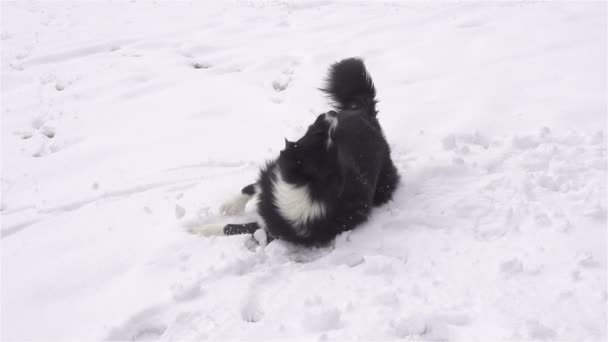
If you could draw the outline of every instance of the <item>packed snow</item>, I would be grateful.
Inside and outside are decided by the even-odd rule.
[[[3,340],[222,340],[226,339],[411,340],[507,339],[512,340],[603,340],[607,339],[606,242],[607,204],[606,112],[607,72],[606,2],[467,2],[425,3],[402,1],[267,1],[115,2],[2,2],[2,63],[1,336]],[[296,139],[318,114],[331,108],[318,89],[331,62],[353,56],[363,57],[378,89],[380,119],[403,179],[393,201],[375,210],[369,222],[322,248],[304,248],[277,241],[259,247],[249,236],[203,237],[187,233],[190,228],[209,223],[246,222],[253,216],[249,205],[246,217],[221,216],[221,204],[257,178],[258,168],[282,149],[284,137]]]

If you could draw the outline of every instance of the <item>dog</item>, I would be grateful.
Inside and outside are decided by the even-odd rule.
[[[205,236],[218,235],[253,234],[257,240],[281,239],[297,244],[309,246],[327,244],[339,234],[354,228],[367,220],[373,207],[388,203],[399,184],[400,176],[390,156],[390,149],[377,118],[375,86],[362,60],[358,58],[348,58],[331,65],[324,87],[319,89],[329,97],[334,109],[318,116],[302,138],[294,142],[285,139],[285,146],[276,159],[268,162],[261,170],[258,181],[244,187],[239,195],[220,207],[221,213],[231,215],[242,214],[249,200],[255,198],[257,218],[255,222],[243,224],[215,224],[198,227],[194,232]]]

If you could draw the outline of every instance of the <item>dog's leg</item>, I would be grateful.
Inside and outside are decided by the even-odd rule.
[[[189,231],[192,233],[204,236],[216,236],[231,235],[248,234],[252,234],[261,227],[255,222],[250,223],[242,224],[209,224],[198,227],[193,228]]]
[[[201,226],[191,227],[189,230],[190,233],[207,237],[214,236],[220,236],[225,235],[224,232],[224,228],[227,224],[206,224]]]
[[[231,235],[248,234],[252,234],[257,230],[260,228],[260,227],[257,222],[251,222],[253,223],[239,224],[227,224],[224,228],[224,235]]]
[[[220,208],[220,213],[223,215],[236,215],[241,214],[244,212],[246,205],[256,193],[256,184],[250,184],[243,188],[239,194],[230,200],[224,203]]]

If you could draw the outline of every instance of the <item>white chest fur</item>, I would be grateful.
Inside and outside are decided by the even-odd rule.
[[[307,228],[307,223],[324,216],[326,212],[326,209],[322,202],[315,201],[311,198],[308,186],[297,186],[293,184],[285,182],[281,175],[280,170],[275,170],[276,180],[273,185],[273,195],[275,204],[279,211],[280,215],[296,228],[296,233],[301,236],[306,236],[310,233]]]

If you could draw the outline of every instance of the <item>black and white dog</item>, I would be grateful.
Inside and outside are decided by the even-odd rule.
[[[244,224],[208,225],[196,228],[195,232],[206,236],[214,235],[255,234],[265,240],[266,236],[305,245],[319,245],[329,242],[340,233],[354,228],[367,219],[373,206],[381,205],[390,200],[399,182],[399,174],[391,159],[389,147],[376,116],[376,92],[373,82],[362,61],[357,58],[348,58],[332,65],[323,91],[330,97],[336,110],[319,115],[303,137],[295,142],[285,141],[285,147],[277,159],[269,162],[262,170],[256,183],[244,187],[241,194],[221,207],[221,213],[233,215],[242,213],[249,199],[256,198],[257,222]]]

